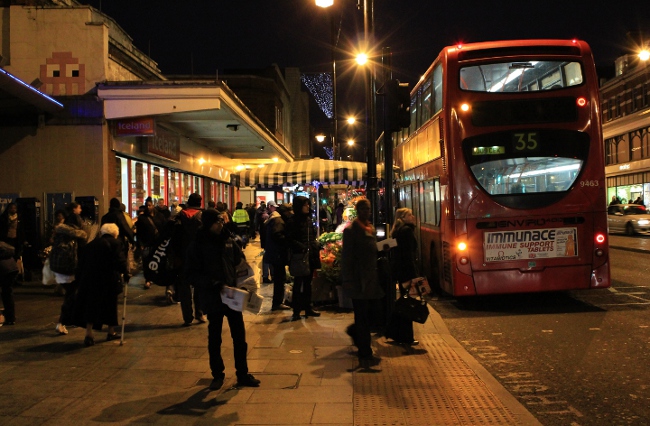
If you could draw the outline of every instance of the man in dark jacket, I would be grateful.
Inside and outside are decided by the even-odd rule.
[[[347,333],[353,338],[354,345],[357,346],[360,365],[367,366],[376,365],[380,360],[373,355],[371,343],[370,318],[371,305],[377,300],[383,297],[384,293],[378,281],[377,267],[376,230],[370,221],[371,205],[367,199],[360,199],[356,205],[357,218],[343,231],[343,239],[341,263],[341,277],[343,290],[346,295],[352,299],[354,314],[354,324],[347,329]]]
[[[197,234],[195,239],[189,246],[183,274],[194,284],[195,288],[201,288],[203,307],[208,316],[208,345],[210,366],[213,378],[210,389],[217,390],[223,386],[225,367],[221,352],[223,317],[227,318],[233,340],[237,385],[242,386],[258,387],[261,382],[248,373],[247,358],[247,345],[242,312],[232,310],[221,301],[221,291],[224,285],[231,286],[236,285],[236,266],[243,257],[241,250],[224,228],[224,217],[215,210],[206,210],[202,216],[202,225]]]
[[[200,288],[195,287],[193,293],[191,280],[179,273],[184,270],[184,265],[188,248],[190,244],[195,237],[198,230],[201,225],[203,211],[201,207],[202,198],[200,194],[196,193],[191,193],[188,199],[187,205],[178,215],[178,221],[174,228],[171,241],[173,248],[174,266],[174,270],[178,271],[180,277],[178,281],[177,290],[177,297],[179,298],[185,327],[192,325],[193,320],[197,319],[201,324],[206,322],[200,303],[201,295]],[[194,299],[194,313],[192,309],[192,302]]]
[[[272,266],[274,287],[272,303],[272,311],[281,310],[289,310],[291,308],[283,304],[284,296],[284,287],[286,279],[286,270],[285,268],[288,263],[288,241],[286,235],[286,223],[290,218],[292,213],[290,208],[284,205],[280,205],[275,212],[274,210],[265,224],[266,239],[265,237],[265,254],[264,259]]]

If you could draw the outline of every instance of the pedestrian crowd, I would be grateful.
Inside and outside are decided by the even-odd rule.
[[[118,327],[118,297],[134,272],[134,266],[141,260],[144,278],[143,289],[150,289],[153,285],[164,286],[167,303],[180,305],[184,328],[196,322],[208,324],[208,347],[213,380],[210,389],[218,389],[223,385],[225,368],[221,353],[222,320],[227,319],[233,340],[236,375],[240,386],[259,386],[260,382],[249,373],[246,360],[247,346],[242,312],[232,309],[222,302],[222,292],[225,286],[236,286],[238,266],[245,262],[243,248],[259,235],[263,254],[262,283],[273,284],[271,311],[292,311],[291,321],[322,315],[312,305],[312,279],[315,270],[321,268],[317,223],[323,232],[332,230],[342,223],[342,203],[334,210],[326,204],[320,207],[318,222],[314,220],[314,209],[309,198],[295,196],[292,204],[261,201],[260,206],[238,202],[231,216],[226,203],[209,201],[203,210],[201,194],[192,193],[185,204],[167,207],[163,199],[147,198],[134,222],[116,197],[110,200],[108,212],[101,218],[98,236],[91,235],[84,229],[80,205],[72,201],[64,212],[58,211],[48,240],[51,245],[45,265],[64,295],[55,331],[58,335],[67,335],[69,326],[85,328],[84,345],[89,347],[95,345],[95,333],[106,327],[106,341],[121,339]],[[357,218],[343,231],[343,254],[341,262],[341,279],[344,292],[352,301],[355,322],[347,330],[358,350],[359,362],[374,366],[379,360],[373,355],[370,336],[372,304],[385,295],[377,274],[376,235],[370,220],[370,202],[362,198],[356,205]],[[0,282],[4,312],[3,325],[14,325],[16,321],[13,286],[20,271],[19,261],[25,237],[13,202],[0,217]],[[416,246],[414,234],[415,218],[409,209],[398,209],[393,234],[400,246],[393,268],[399,271],[399,282],[417,277]],[[390,338],[402,344],[414,345],[412,321],[397,317],[392,322]],[[285,305],[285,283],[293,281],[291,306]]]

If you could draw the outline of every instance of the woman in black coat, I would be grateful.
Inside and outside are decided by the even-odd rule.
[[[410,208],[399,208],[395,214],[395,221],[392,228],[391,237],[397,240],[397,246],[391,250],[391,262],[392,280],[401,283],[406,282],[418,277],[417,256],[417,240],[415,236],[415,217]],[[403,317],[393,314],[389,322],[386,333],[387,337],[399,343],[413,345],[419,343],[414,339],[413,332],[413,322]],[[400,284],[399,288],[402,296],[408,291],[403,289]]]
[[[305,310],[305,317],[311,316],[316,317],[321,315],[311,307],[312,290],[311,288],[313,271],[319,267],[319,249],[316,239],[316,231],[312,224],[311,211],[311,204],[308,198],[300,196],[296,196],[293,201],[294,216],[287,224],[287,236],[288,244],[292,252],[301,254],[309,252],[309,274],[300,276],[294,276],[293,290],[292,295],[292,303],[293,313],[292,320],[298,320],[301,318],[300,313]]]
[[[79,286],[78,300],[79,308],[79,326],[86,326],[85,346],[94,346],[93,328],[100,330],[103,323],[108,326],[107,342],[121,337],[113,330],[118,324],[117,297],[122,292],[121,275],[124,275],[125,282],[129,280],[127,259],[122,248],[121,241],[117,239],[119,232],[117,225],[111,223],[103,224],[100,230],[100,237],[95,239],[82,248],[79,253],[79,270],[78,274]]]

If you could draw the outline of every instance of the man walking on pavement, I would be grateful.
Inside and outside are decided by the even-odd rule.
[[[238,386],[258,387],[261,382],[248,372],[247,357],[247,346],[243,316],[241,311],[232,310],[222,302],[221,293],[223,286],[234,286],[236,282],[236,266],[243,257],[241,250],[224,228],[224,217],[215,210],[208,210],[203,213],[202,226],[198,231],[195,239],[189,246],[184,273],[195,285],[195,288],[201,288],[203,292],[203,306],[208,315],[208,341],[209,359],[213,380],[209,386],[210,390],[218,390],[223,386],[225,375],[225,367],[221,352],[223,318],[227,318],[233,342],[235,367]]]
[[[341,275],[343,290],[346,295],[352,299],[354,314],[354,323],[346,331],[352,337],[354,344],[358,349],[358,355],[360,366],[367,367],[378,364],[380,360],[373,355],[371,343],[371,305],[385,295],[378,282],[377,267],[377,256],[375,228],[370,221],[371,205],[367,199],[360,199],[356,205],[357,218],[344,231],[343,236],[341,264]]]
[[[291,211],[289,207],[282,205],[277,208],[275,202],[269,200],[268,207],[271,214],[265,224],[265,230],[266,234],[265,243],[265,261],[269,263],[273,269],[273,280],[274,286],[271,311],[284,310],[292,309],[283,303],[284,299],[284,289],[286,278],[286,270],[285,268],[288,263],[288,241],[286,237],[286,221],[291,217]]]
[[[184,323],[183,324],[184,328],[190,326],[195,318],[201,323],[205,323],[206,319],[203,313],[201,305],[201,294],[200,289],[194,287],[194,295],[192,289],[192,284],[182,273],[188,247],[195,237],[198,230],[201,225],[201,220],[203,211],[201,207],[202,198],[200,194],[196,193],[191,193],[188,199],[187,206],[178,215],[178,222],[174,227],[171,242],[173,250],[174,262],[174,270],[178,272],[177,296],[180,301]],[[194,300],[194,313],[191,305]]]

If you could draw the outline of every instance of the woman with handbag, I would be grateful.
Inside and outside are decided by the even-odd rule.
[[[294,216],[287,226],[287,236],[291,253],[289,269],[291,274],[294,278],[292,297],[292,305],[293,311],[292,322],[301,318],[300,312],[305,311],[305,317],[311,316],[316,317],[322,315],[311,307],[312,291],[311,287],[313,271],[319,267],[319,248],[316,239],[316,232],[311,221],[311,203],[307,197],[298,196],[293,199]]]
[[[397,246],[391,250],[391,270],[393,282],[402,283],[409,281],[419,276],[417,264],[417,240],[415,236],[415,224],[416,220],[410,208],[400,208],[395,213],[395,219],[391,233],[391,237],[397,240]],[[391,315],[386,328],[386,337],[391,339],[397,343],[409,345],[416,345],[420,342],[414,339],[413,330],[413,321],[393,311]],[[399,284],[399,291],[403,298],[410,290],[402,288]]]

